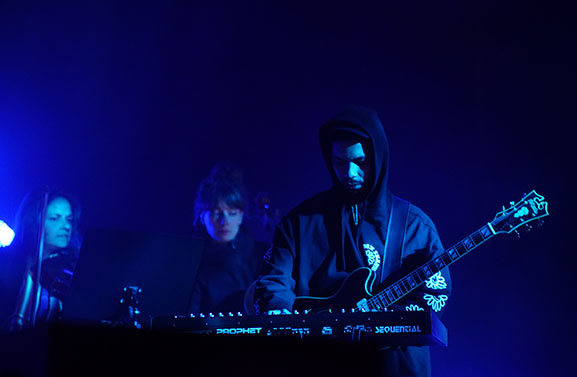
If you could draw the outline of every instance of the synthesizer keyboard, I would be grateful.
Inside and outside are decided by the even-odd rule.
[[[381,344],[400,346],[447,345],[447,329],[440,320],[432,311],[418,311],[356,312],[323,313],[274,315],[262,315],[218,314],[179,316],[164,316],[154,317],[151,321],[151,329],[157,330],[220,336],[285,336],[300,337],[339,338],[362,341],[376,341]]]

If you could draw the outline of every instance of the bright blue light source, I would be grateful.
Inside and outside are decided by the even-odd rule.
[[[15,236],[15,234],[13,230],[4,222],[0,219],[0,247],[2,247],[9,246],[12,242]]]

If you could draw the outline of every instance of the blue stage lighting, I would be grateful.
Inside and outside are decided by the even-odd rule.
[[[2,247],[9,246],[12,242],[15,236],[15,234],[13,230],[4,222],[0,219],[0,247]]]

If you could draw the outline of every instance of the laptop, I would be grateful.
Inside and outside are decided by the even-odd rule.
[[[187,314],[195,280],[203,250],[204,240],[187,236],[108,229],[90,229],[86,233],[82,243],[78,261],[69,291],[63,302],[63,321],[68,322],[98,322],[114,320],[126,287],[138,288],[138,307],[143,324],[156,316]]]

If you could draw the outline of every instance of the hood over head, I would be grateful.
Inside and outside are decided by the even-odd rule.
[[[388,211],[387,187],[388,177],[389,147],[387,138],[382,124],[376,111],[369,108],[357,106],[349,106],[337,114],[321,126],[319,133],[319,139],[322,153],[336,189],[343,198],[345,204],[358,204],[366,202],[367,210],[381,208]],[[367,140],[370,147],[365,153],[372,156],[374,168],[372,174],[372,179],[359,196],[353,197],[341,184],[333,169],[331,141],[335,134],[344,134],[363,138]]]
[[[383,126],[375,110],[358,106],[349,106],[341,111],[320,127],[319,138],[322,153],[333,182],[332,192],[335,206],[330,227],[332,227],[338,243],[335,247],[338,270],[345,270],[349,271],[364,264],[364,258],[361,244],[368,242],[375,245],[385,240],[392,196],[387,187],[389,159],[389,145]],[[358,194],[352,194],[343,186],[333,169],[332,148],[331,143],[336,134],[342,135],[342,133],[366,139],[368,147],[364,154],[373,158],[373,171],[368,176],[372,176]]]

